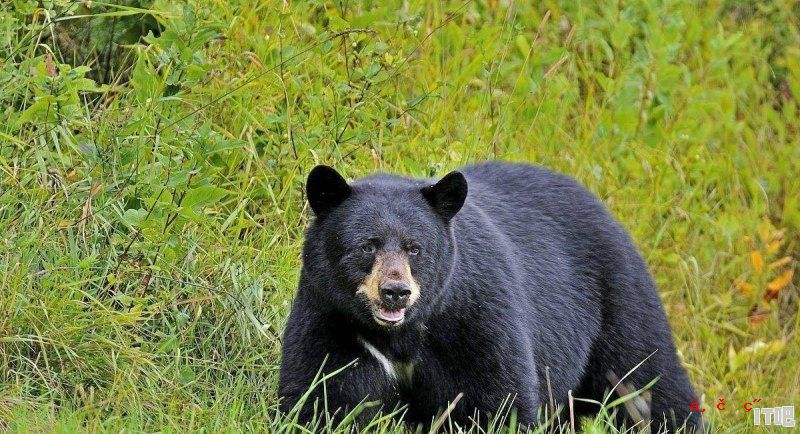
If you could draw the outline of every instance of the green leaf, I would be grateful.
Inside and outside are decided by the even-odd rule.
[[[196,376],[193,370],[189,367],[184,367],[180,372],[179,379],[180,383],[185,386],[195,380]]]
[[[182,203],[182,207],[195,208],[199,208],[213,204],[220,200],[229,193],[227,190],[213,186],[208,185],[192,189],[187,193]]]
[[[515,39],[515,43],[517,48],[522,56],[526,56],[530,50],[530,44],[524,34],[519,34]]]
[[[133,227],[139,227],[144,220],[146,219],[148,212],[146,209],[127,209],[122,216],[122,221]]]
[[[54,105],[55,99],[52,95],[45,95],[40,97],[23,112],[17,121],[17,127],[29,122],[40,122],[43,120],[50,122],[55,118],[55,110],[51,107]]]
[[[158,74],[147,62],[145,53],[140,53],[132,73],[131,80],[135,93],[139,102],[144,103],[160,94],[159,90],[160,86],[157,78]]]

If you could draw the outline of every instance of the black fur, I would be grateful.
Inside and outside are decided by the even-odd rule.
[[[651,391],[652,423],[673,429],[688,419],[691,426],[701,423],[699,415],[688,410],[695,393],[677,357],[671,331],[652,278],[629,236],[595,197],[570,178],[536,166],[486,162],[447,175],[438,183],[381,174],[358,179],[349,188],[331,168],[315,168],[308,180],[308,197],[318,217],[307,230],[299,287],[285,331],[279,393],[282,411],[289,411],[308,388],[325,360],[323,372],[331,372],[357,359],[356,363],[325,382],[328,411],[339,409],[338,416],[363,401],[380,401],[384,410],[407,404],[405,420],[427,424],[460,393],[465,394],[450,416],[465,424],[476,410],[488,416],[510,395],[521,422],[536,423],[536,409],[548,402],[547,366],[553,398],[565,405],[569,389],[577,397],[601,400],[611,387],[608,371],[620,377],[649,356],[624,382],[635,390],[660,377]],[[355,295],[356,287],[370,271],[373,256],[358,248],[367,240],[380,240],[381,249],[400,249],[411,240],[421,249],[408,260],[421,289],[419,300],[407,310],[405,321],[398,327],[379,326],[362,299]],[[367,341],[392,361],[414,365],[412,377],[392,378],[360,341]],[[324,391],[319,386],[302,410],[301,420],[308,420],[314,413],[313,401]],[[590,415],[597,408],[579,404],[579,413]]]

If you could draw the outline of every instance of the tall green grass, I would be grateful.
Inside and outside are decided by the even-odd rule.
[[[705,415],[716,431],[755,431],[743,402],[762,397],[762,406],[800,405],[798,280],[793,274],[800,241],[800,114],[800,7],[797,2],[644,0],[620,2],[478,0],[462,2],[387,1],[199,1],[133,0],[106,2],[12,0],[0,7],[0,427],[23,431],[100,431],[293,430],[298,428],[275,414],[280,336],[298,276],[301,236],[309,215],[302,193],[304,175],[318,162],[332,165],[352,178],[379,170],[434,177],[469,162],[491,159],[534,162],[570,174],[598,194],[636,239],[659,285],[683,361],[704,399]],[[587,432],[610,432],[605,415],[584,424]],[[388,420],[378,420],[376,430],[400,430]],[[714,408],[725,397],[727,411]]]

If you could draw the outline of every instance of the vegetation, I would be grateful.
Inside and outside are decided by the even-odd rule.
[[[476,0],[461,2],[339,0],[332,2],[122,0],[115,2],[54,0],[8,0],[0,8],[0,430],[97,431],[295,430],[297,425],[275,413],[280,336],[298,276],[303,230],[310,215],[303,198],[304,175],[317,163],[328,163],[353,178],[378,170],[433,177],[470,162],[492,159],[533,162],[573,175],[601,197],[637,241],[656,278],[683,357],[714,431],[743,432],[756,430],[742,404],[760,397],[762,407],[800,404],[800,309],[796,260],[800,251],[800,7],[794,0],[742,1],[634,0],[623,2]],[[603,414],[583,424],[586,432],[612,432]],[[379,418],[375,430],[399,431],[400,426]],[[715,408],[724,397],[726,411]]]

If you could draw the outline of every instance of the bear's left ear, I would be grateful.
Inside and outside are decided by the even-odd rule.
[[[310,205],[315,214],[319,218],[323,218],[350,196],[351,192],[351,188],[343,177],[334,169],[328,166],[322,165],[318,165],[312,169],[308,176],[306,186],[307,197]]]
[[[447,223],[451,220],[462,207],[466,199],[468,191],[467,182],[464,176],[459,171],[454,171],[449,173],[435,184],[421,189],[421,193],[432,207]]]

